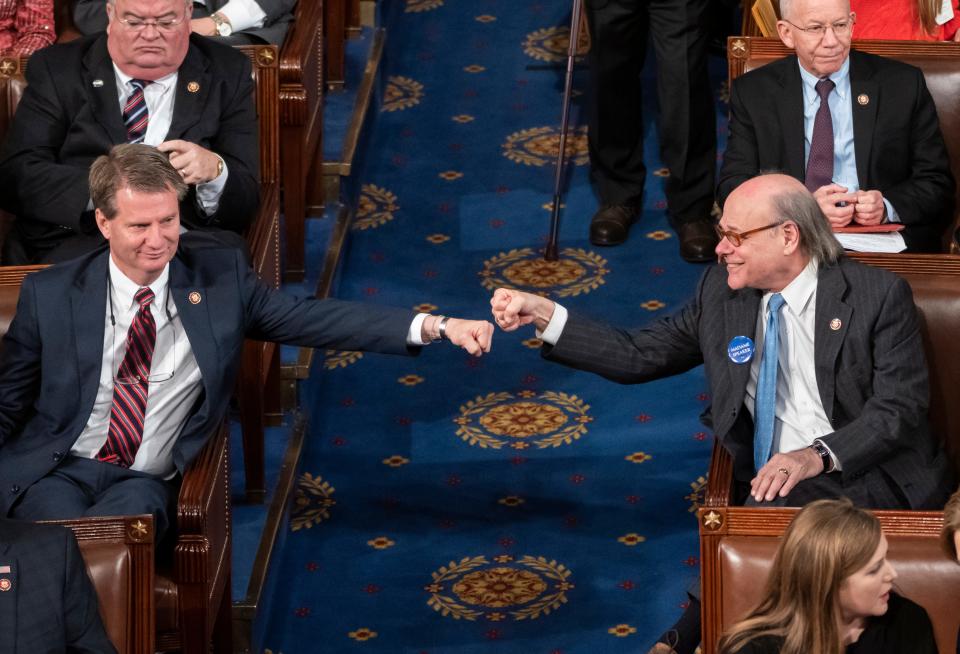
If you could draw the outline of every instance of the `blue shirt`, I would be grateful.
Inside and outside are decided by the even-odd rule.
[[[840,69],[828,77],[834,82],[835,87],[828,97],[834,136],[834,165],[833,182],[845,187],[852,193],[860,190],[860,186],[856,166],[851,90],[849,74],[850,61],[848,56]],[[807,71],[798,63],[802,80],[804,125],[804,158],[805,166],[808,159],[813,133],[815,116],[820,106],[820,99],[815,87],[820,78]],[[886,220],[890,222],[899,222],[899,218],[889,201],[885,197]]]

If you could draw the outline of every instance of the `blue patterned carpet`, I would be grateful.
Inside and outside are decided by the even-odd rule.
[[[300,395],[311,424],[297,494],[264,644],[274,654],[318,652],[521,653],[563,654],[642,651],[677,616],[699,561],[694,511],[702,485],[712,439],[696,418],[709,402],[702,370],[642,386],[622,386],[542,361],[532,331],[496,335],[492,354],[477,361],[443,344],[428,347],[418,359],[340,352],[320,356]],[[388,35],[383,67],[385,86],[361,180],[362,193],[336,293],[340,297],[470,317],[489,317],[489,295],[500,284],[546,293],[569,307],[624,325],[637,325],[675,310],[689,297],[703,268],[682,262],[666,219],[651,106],[647,113],[649,178],[643,215],[625,247],[594,249],[585,237],[596,202],[588,185],[585,128],[578,130],[571,154],[575,162],[566,199],[559,264],[545,265],[538,256],[547,234],[570,4],[554,0],[520,3],[503,0],[394,0],[381,6]]]

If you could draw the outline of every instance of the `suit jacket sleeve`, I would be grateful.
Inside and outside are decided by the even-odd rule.
[[[27,86],[19,104],[0,159],[0,179],[8,180],[2,192],[3,208],[15,214],[24,214],[22,207],[28,207],[31,217],[44,222],[68,227],[78,232],[82,232],[80,221],[89,200],[87,170],[81,167],[58,163],[58,153],[65,140],[71,121],[60,98],[54,76],[50,69],[46,50],[42,50],[32,55],[26,74]]]
[[[228,169],[227,181],[216,212],[207,218],[210,225],[241,233],[251,221],[259,204],[259,155],[258,126],[254,98],[254,84],[249,61],[244,57],[234,94],[225,104],[219,120],[219,128],[208,149],[223,157]]]
[[[23,282],[15,316],[3,340],[2,356],[0,356],[0,447],[12,435],[18,432],[28,417],[40,388],[41,362],[41,348],[36,313],[36,306],[34,284],[28,276]]]
[[[105,30],[107,25],[107,19],[105,7],[106,3],[102,0],[75,0],[73,11],[73,16],[74,22],[78,30],[84,35],[88,35]]]
[[[929,403],[927,371],[918,320],[909,286],[901,277],[889,286],[868,339],[872,347],[860,362],[846,356],[836,371],[837,399],[833,408],[834,423],[843,425],[822,439],[841,462],[843,478],[848,479],[883,462],[890,473],[899,478],[911,479],[916,470],[905,470],[902,476],[888,468],[897,460],[893,455],[899,450],[919,449],[924,460],[930,460],[933,454],[924,450],[935,445],[935,439],[917,437],[927,433],[925,421]],[[869,385],[861,385],[859,379],[871,379]],[[845,415],[853,419],[845,422]]]
[[[674,315],[657,321],[646,327],[634,330],[620,329],[571,313],[559,339],[554,346],[545,345],[542,351],[544,358],[575,368],[595,373],[622,384],[639,383],[681,373],[703,363],[699,334],[702,295],[706,280],[711,271],[707,271],[699,284],[695,298]]]
[[[751,115],[743,96],[741,77],[731,83],[729,107],[729,129],[726,149],[720,171],[717,192],[718,203],[722,207],[730,193],[743,182],[757,175],[759,167],[759,154],[756,129]]]
[[[116,650],[108,639],[99,611],[97,595],[90,580],[78,546],[72,534],[68,529],[64,529],[65,547],[65,586],[63,591],[64,605],[65,638],[68,652],[79,654],[115,654]]]
[[[355,351],[370,351],[394,354],[417,354],[422,348],[406,344],[410,325],[416,313],[409,310],[335,299],[299,298],[271,289],[260,281],[249,267],[243,263],[238,253],[239,269],[243,271],[240,288],[244,290],[246,313],[246,336],[255,339],[320,348],[331,348]]]
[[[942,225],[950,215],[953,206],[955,189],[948,156],[941,132],[934,102],[926,86],[923,74],[916,70],[913,79],[915,86],[910,95],[914,98],[913,105],[905,109],[912,118],[908,140],[910,173],[900,181],[879,189],[895,208],[903,224],[910,225],[937,223]],[[877,166],[882,167],[893,162],[878,161]],[[877,133],[874,138],[883,139],[883,133]],[[903,89],[896,90],[891,92],[902,93]]]

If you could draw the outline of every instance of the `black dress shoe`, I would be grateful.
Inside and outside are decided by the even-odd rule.
[[[621,244],[627,239],[630,226],[639,210],[635,205],[602,205],[592,218],[590,226],[590,240],[592,244],[600,246],[609,246]]]
[[[712,223],[704,221],[681,223],[676,226],[679,239],[679,249],[681,257],[688,262],[698,263],[711,261],[716,258],[715,248],[718,242],[716,232]]]

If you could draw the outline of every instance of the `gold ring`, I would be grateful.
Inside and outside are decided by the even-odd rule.
[[[790,476],[790,471],[784,467],[780,467],[779,469],[778,467],[778,471],[788,477]]]

